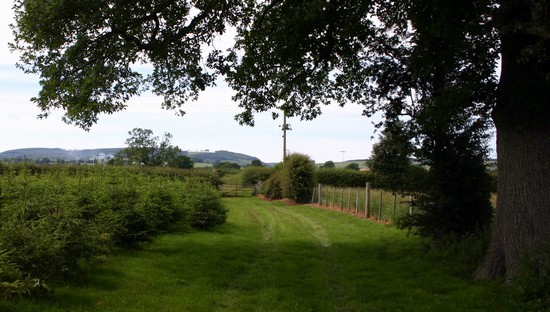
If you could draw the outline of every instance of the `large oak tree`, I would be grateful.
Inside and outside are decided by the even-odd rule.
[[[443,113],[440,119],[464,133],[487,126],[487,114],[491,113],[497,129],[497,149],[499,165],[498,204],[493,236],[486,260],[477,273],[477,278],[493,278],[501,275],[516,276],[522,259],[529,259],[537,268],[548,262],[550,229],[550,121],[550,19],[549,4],[544,0],[431,1],[415,0],[401,1],[303,0],[299,1],[177,0],[138,1],[112,0],[93,1],[73,0],[15,0],[16,18],[14,48],[22,52],[20,65],[26,72],[39,74],[42,89],[34,100],[46,117],[51,109],[65,109],[65,120],[87,129],[96,122],[100,113],[112,113],[124,109],[128,99],[148,88],[165,98],[164,108],[178,109],[182,103],[197,96],[200,91],[213,84],[218,73],[223,73],[236,91],[235,98],[244,110],[238,117],[241,122],[252,124],[254,112],[278,108],[290,115],[310,119],[321,113],[321,107],[325,104],[354,102],[364,106],[366,116],[380,110],[400,108],[399,113],[415,116],[426,108]],[[226,30],[228,24],[238,29],[236,45],[231,51],[216,51],[212,46],[214,38]],[[498,88],[494,87],[493,67],[496,52],[501,52],[502,66]],[[153,64],[153,70],[148,76],[135,69],[142,63]],[[212,50],[207,60],[218,72],[204,66],[205,49]],[[464,117],[465,124],[456,123],[458,114]],[[500,51],[495,40],[497,34],[500,41]]]

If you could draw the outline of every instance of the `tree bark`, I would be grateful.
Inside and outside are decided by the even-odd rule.
[[[550,251],[550,57],[544,54],[550,51],[549,40],[528,31],[529,25],[535,25],[532,2],[528,0],[501,0],[500,24],[502,57],[502,68],[496,105],[493,115],[497,130],[498,182],[497,191],[498,195],[496,215],[492,236],[485,260],[474,274],[476,279],[492,279],[503,276],[510,280],[519,275],[522,266],[527,265],[534,272],[542,272],[548,266]],[[525,52],[536,51],[534,47],[544,53],[530,56]]]
[[[490,245],[485,260],[475,274],[476,279],[492,279],[502,276],[509,278],[517,277],[522,265],[529,265],[534,271],[545,269],[541,266],[547,265],[550,248],[550,172],[550,131],[529,131],[524,129],[500,127],[498,131],[498,197],[496,217]]]

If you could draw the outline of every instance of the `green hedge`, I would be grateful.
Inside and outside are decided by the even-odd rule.
[[[322,168],[315,171],[316,181],[321,184],[325,185],[329,185],[337,187],[364,187],[367,181],[373,183],[372,187],[377,187],[376,182],[372,173],[368,172],[364,172],[347,169],[331,168]]]
[[[259,182],[263,182],[267,180],[273,173],[275,168],[250,166],[251,167],[246,167],[242,170],[241,177],[241,182],[243,186],[251,186],[255,185]]]

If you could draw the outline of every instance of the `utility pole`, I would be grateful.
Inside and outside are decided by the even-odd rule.
[[[345,151],[340,151],[342,154],[342,163],[344,160],[344,154],[347,152]]]
[[[286,143],[287,135],[287,130],[292,130],[289,124],[287,124],[287,115],[286,110],[283,110],[283,123],[282,127],[283,133],[283,162],[285,162],[287,157],[288,152],[287,147],[287,141]]]
[[[286,111],[283,111],[283,127],[282,125],[283,131],[283,164],[286,160],[287,153],[286,144],[286,133],[287,129],[286,116]]]

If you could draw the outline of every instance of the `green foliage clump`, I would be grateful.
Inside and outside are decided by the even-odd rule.
[[[242,185],[246,186],[250,186],[255,185],[260,182],[266,181],[271,175],[274,171],[273,168],[254,166],[250,166],[242,169],[241,181]]]
[[[116,248],[130,246],[149,241],[157,234],[172,230],[177,226],[186,227],[190,224],[202,230],[225,222],[226,214],[216,187],[199,177],[190,176],[185,180],[181,172],[145,170],[125,167],[58,167],[54,169],[37,166],[16,165],[4,166],[0,178],[0,265],[0,296],[8,297],[15,294],[34,294],[47,288],[43,282],[73,276],[82,268],[81,264],[100,262]]]
[[[369,163],[369,168],[380,180],[384,188],[393,192],[404,192],[411,186],[406,183],[409,173],[409,168],[411,165],[409,157],[413,151],[410,134],[406,133],[405,126],[400,120],[392,119],[385,120],[385,127],[378,143],[374,144]]]
[[[221,177],[228,175],[237,174],[240,172],[241,168],[237,163],[227,162],[219,162],[213,165],[214,168],[216,173]]]
[[[283,176],[281,171],[275,171],[262,185],[261,190],[260,190],[262,194],[270,199],[283,199]]]
[[[185,193],[185,205],[190,212],[190,220],[191,226],[198,229],[205,230],[210,229],[225,222],[227,218],[227,209],[222,205],[220,193],[212,187],[204,184],[196,183],[190,183],[186,186]]]
[[[315,171],[315,177],[317,182],[325,185],[329,185],[337,187],[364,187],[367,182],[375,183],[373,175],[369,172],[362,172],[353,170],[337,168],[331,169],[327,169],[323,168]],[[373,187],[377,187],[374,184]]]
[[[328,169],[335,168],[335,163],[332,161],[326,161],[322,166],[321,164],[320,168],[324,168]]]
[[[417,197],[415,202],[416,210],[414,214],[405,217],[399,224],[399,228],[407,228],[416,234],[441,242],[447,240],[459,239],[463,236],[480,231],[486,231],[492,219],[493,210],[490,200],[490,178],[483,165],[481,160],[461,155],[453,158],[449,157],[447,162],[432,163],[426,178],[426,189]],[[452,153],[446,152],[448,157]]]
[[[359,171],[360,169],[360,168],[359,164],[358,164],[354,162],[348,164],[343,168],[350,170]]]
[[[116,156],[114,163],[119,164],[126,164],[152,166],[169,166],[177,168],[186,169],[193,168],[193,163],[189,157],[181,155],[181,149],[177,146],[171,144],[172,135],[166,132],[161,139],[157,136],[153,136],[153,131],[149,129],[135,128],[127,133],[131,136],[126,141],[127,147],[119,151]]]
[[[286,159],[283,166],[283,177],[282,182],[283,196],[299,203],[304,203],[310,201],[311,192],[314,186],[314,177],[315,167],[314,163],[309,156],[301,154],[291,154]]]

